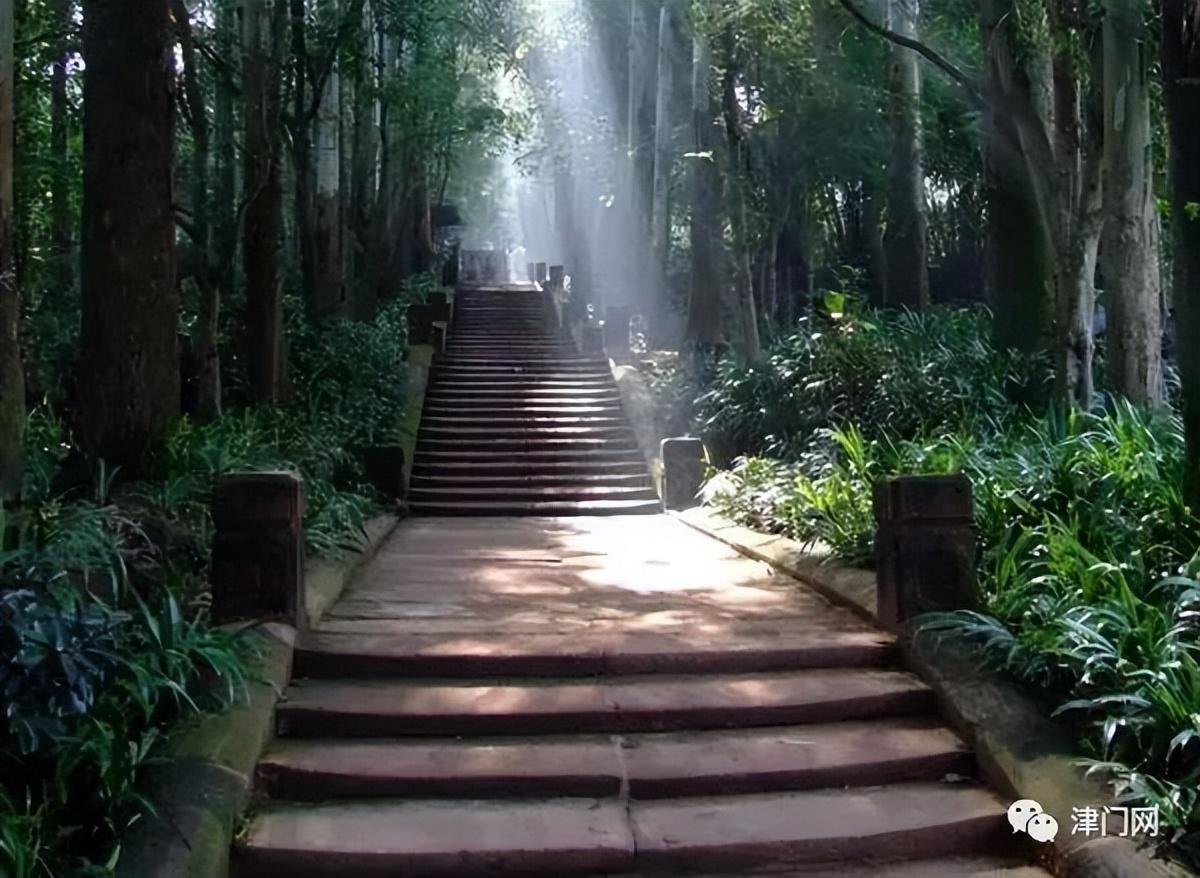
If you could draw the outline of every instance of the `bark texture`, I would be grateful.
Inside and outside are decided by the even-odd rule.
[[[196,417],[202,421],[212,421],[221,416],[221,388],[218,344],[220,301],[220,289],[217,283],[212,244],[211,202],[209,193],[211,138],[206,105],[199,75],[197,54],[187,7],[184,0],[171,0],[171,8],[179,38],[184,69],[184,91],[186,98],[186,116],[192,133],[193,145],[191,176],[191,239],[196,252],[193,276],[199,292],[198,320],[190,351],[192,366],[190,396]]]
[[[925,198],[921,138],[920,105],[920,72],[918,55],[907,48],[895,44],[891,50],[888,84],[892,145],[888,169],[887,221],[884,242],[886,271],[884,289],[884,301],[887,306],[923,310],[929,303]],[[917,31],[918,0],[890,0],[889,7],[892,30],[904,36],[915,39]]]
[[[708,50],[703,38],[697,38],[693,45],[692,86],[692,109],[693,149],[691,181],[692,195],[690,237],[692,259],[689,290],[689,304],[686,335],[690,344],[713,348],[723,343],[721,304],[722,242],[719,234],[720,212],[720,177],[714,155],[714,118],[711,106],[710,64]]]
[[[1184,484],[1185,497],[1193,510],[1200,509],[1200,344],[1194,343],[1200,336],[1200,114],[1195,111],[1200,102],[1200,0],[1163,0],[1161,56],[1169,137],[1170,175],[1177,264],[1173,297],[1177,319],[1178,357],[1183,395],[1183,409],[1186,444]]]
[[[993,312],[993,339],[998,347],[1031,352],[1051,349],[1054,313],[1051,256],[1047,230],[1039,207],[1028,161],[1015,123],[1003,105],[1004,82],[1019,79],[1013,86],[1022,100],[1029,102],[1028,80],[1016,72],[1016,64],[1004,25],[1012,16],[1013,0],[983,0],[980,6],[980,21],[986,67],[986,86],[989,102],[984,121],[984,181],[986,202],[988,206],[985,248],[985,292]]]
[[[84,0],[83,48],[87,71],[84,86],[81,366],[78,407],[80,438],[87,453],[136,474],[143,468],[146,453],[178,416],[180,398],[177,329],[179,305],[175,282],[173,167],[175,139],[174,42],[167,2],[131,4],[114,0]]]
[[[24,427],[26,418],[24,377],[19,333],[21,309],[15,264],[13,209],[14,193],[14,0],[0,0],[0,508],[19,499],[22,492]]]
[[[1101,250],[1107,308],[1106,361],[1108,388],[1139,404],[1158,405],[1163,402],[1162,360],[1161,292],[1151,150],[1149,46],[1142,18],[1142,5],[1136,0],[1107,0],[1103,31],[1104,139],[1103,188],[1105,222]]]
[[[251,399],[260,403],[276,403],[283,395],[283,349],[281,290],[278,256],[282,219],[282,197],[280,177],[281,79],[282,46],[286,11],[281,0],[244,0],[243,9],[244,174],[243,263],[246,287],[245,353],[247,358]]]

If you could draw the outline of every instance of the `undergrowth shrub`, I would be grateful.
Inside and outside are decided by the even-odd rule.
[[[700,400],[710,430],[745,455],[708,482],[705,499],[720,511],[750,525],[827,545],[834,556],[855,563],[869,563],[873,553],[872,482],[894,474],[964,472],[972,481],[981,547],[979,567],[983,606],[979,612],[930,615],[922,625],[932,635],[954,632],[976,643],[986,660],[1035,686],[1082,730],[1080,748],[1090,770],[1103,773],[1123,800],[1157,805],[1177,850],[1200,850],[1200,524],[1181,496],[1183,440],[1179,419],[1114,400],[1097,412],[1034,411],[1009,397],[1035,398],[1040,379],[1036,369],[990,349],[985,324],[968,314],[872,318],[787,339],[771,351],[767,366],[751,369],[727,360],[720,366],[721,381]]]

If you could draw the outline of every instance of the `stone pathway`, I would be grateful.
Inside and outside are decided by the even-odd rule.
[[[425,402],[408,500],[415,513],[433,515],[543,515],[656,513],[660,507],[647,467],[625,417],[607,358],[581,356],[558,328],[550,295],[535,286],[511,285],[507,287],[460,289],[455,296],[454,317],[445,352],[436,357]]]
[[[895,665],[892,639],[794,582],[665,516],[537,518],[421,518],[405,521],[296,653],[295,679],[278,711],[278,737],[259,767],[262,804],[234,852],[233,875],[265,878],[468,876],[743,875],[1002,876],[1016,878],[1045,874],[1011,859],[1022,854],[1003,816],[1006,803],[972,781],[973,755],[935,716],[932,692]]]

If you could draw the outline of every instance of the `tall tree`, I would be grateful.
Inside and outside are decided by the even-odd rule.
[[[51,18],[50,26],[53,37],[51,73],[50,134],[51,159],[53,164],[51,178],[51,248],[55,265],[54,278],[60,294],[74,284],[75,269],[74,234],[71,201],[72,180],[70,174],[69,150],[70,104],[68,90],[68,72],[73,6],[72,0],[51,0],[49,7]]]
[[[342,268],[340,198],[340,76],[337,64],[337,38],[339,11],[339,0],[322,0],[320,11],[334,34],[334,44],[330,52],[329,68],[320,84],[319,105],[316,112],[315,139],[316,154],[314,215],[315,271],[313,312],[322,317],[335,316],[340,312],[344,302]]]
[[[1020,71],[1007,24],[1013,15],[1014,0],[980,0],[980,29],[986,68],[984,82],[987,105],[984,112],[983,146],[984,154],[983,172],[987,210],[984,287],[993,312],[993,338],[998,347],[1031,352],[1050,349],[1053,330],[1053,296],[1048,234],[1039,206],[1025,151],[1013,120],[1004,105],[1005,82],[1024,104],[1031,102],[1029,78]]]
[[[247,357],[251,397],[259,403],[277,403],[283,394],[284,356],[279,241],[282,228],[282,199],[280,169],[280,132],[282,121],[282,60],[288,10],[283,0],[244,0],[242,14],[242,85],[244,97],[243,242],[242,246],[246,291],[245,353]]]
[[[920,72],[918,56],[908,49],[897,45],[892,48],[889,66],[888,87],[889,112],[892,134],[892,144],[888,167],[887,223],[884,238],[885,269],[884,300],[886,305],[921,310],[927,306],[929,298],[924,175],[922,158],[920,104]],[[888,7],[892,31],[910,39],[916,38],[919,0],[889,0]]]
[[[715,158],[709,51],[705,36],[697,35],[693,42],[692,78],[691,82],[693,147],[691,157],[691,215],[690,228],[691,254],[689,303],[686,336],[691,344],[704,347],[714,347],[723,343],[721,282],[722,272],[720,225],[720,177]]]
[[[1178,357],[1183,395],[1183,413],[1186,441],[1185,476],[1185,495],[1192,509],[1200,509],[1200,346],[1194,342],[1200,337],[1200,113],[1195,112],[1200,103],[1200,0],[1162,0],[1161,65],[1169,141],[1172,225],[1174,232],[1174,258],[1179,261],[1174,277],[1173,301],[1177,318]]]
[[[177,331],[179,305],[175,282],[175,233],[173,187],[175,123],[174,39],[167,2],[128,4],[112,0],[83,0],[84,95],[84,157],[82,251],[81,393],[78,402],[80,437],[88,453],[137,473],[142,467],[148,449],[178,415],[180,398]]]
[[[217,288],[217,296],[228,298],[234,291],[238,240],[237,203],[237,174],[235,92],[238,86],[236,74],[240,42],[238,31],[236,0],[217,0],[216,23],[216,47],[232,72],[220,79],[216,87],[213,103],[214,184],[212,197],[213,249],[219,257],[216,261],[213,281]]]
[[[1150,108],[1150,51],[1141,0],[1107,0],[1103,28],[1103,84],[1104,104],[1103,171],[1104,228],[1101,246],[1101,265],[1108,306],[1106,364],[1108,388],[1136,402],[1155,405],[1163,401],[1162,360],[1161,287],[1154,192]]]
[[[652,330],[656,336],[662,337],[670,317],[667,283],[667,263],[670,238],[670,185],[673,166],[671,102],[674,88],[675,27],[672,3],[668,1],[661,6],[658,25],[653,162],[650,235],[652,265],[649,280],[653,297]]]
[[[195,337],[191,341],[190,357],[193,363],[192,381],[196,416],[210,422],[221,415],[221,382],[218,344],[220,301],[220,286],[217,282],[214,260],[209,183],[210,179],[210,129],[205,98],[198,66],[198,57],[188,9],[184,0],[171,0],[171,8],[179,38],[183,67],[185,117],[192,133],[191,192],[191,217],[188,227],[195,254],[193,277],[199,296],[199,313]]]
[[[14,102],[14,0],[0,0],[0,508],[20,498],[23,479],[23,440],[26,415],[24,378],[19,331],[21,314],[20,295],[16,274],[13,221],[15,121]]]
[[[724,60],[725,66],[722,78],[722,112],[727,141],[729,168],[725,178],[727,208],[732,220],[734,256],[734,287],[739,327],[738,337],[742,354],[751,362],[759,362],[763,353],[759,333],[757,309],[755,302],[750,229],[746,191],[751,177],[748,137],[739,94],[739,70],[738,45],[732,24],[728,24],[723,31]]]

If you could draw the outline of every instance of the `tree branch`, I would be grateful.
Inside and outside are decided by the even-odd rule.
[[[893,43],[916,52],[964,88],[972,102],[979,107],[986,103],[981,93],[977,77],[964,71],[935,50],[921,42],[905,36],[872,21],[850,0],[839,0],[840,3],[853,18],[872,32]]]

